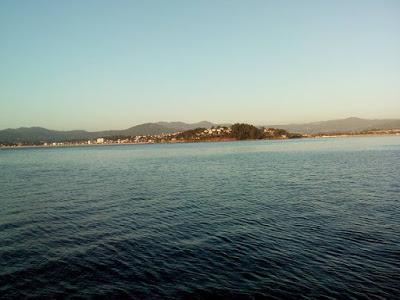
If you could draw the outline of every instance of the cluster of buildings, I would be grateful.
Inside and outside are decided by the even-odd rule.
[[[167,133],[155,135],[143,135],[127,137],[99,137],[91,140],[73,141],[42,142],[41,146],[47,146],[51,147],[64,146],[93,145],[116,144],[141,144],[164,143],[175,143],[197,141],[208,141],[229,140],[231,137],[232,131],[231,127],[226,127],[220,126],[209,128],[210,129],[199,128],[182,132],[172,133]],[[332,137],[358,135],[396,135],[400,136],[400,129],[391,129],[387,130],[366,130],[361,132],[328,134],[311,134],[297,135],[300,137]],[[265,138],[280,139],[293,138],[295,135],[290,133],[285,130],[273,128],[262,128]],[[14,146],[23,146],[27,144],[18,144]],[[0,146],[4,147],[7,145],[0,145]]]
[[[363,136],[367,135],[371,136],[392,135],[400,136],[400,129],[390,129],[384,130],[373,129],[369,130],[366,130],[358,132],[350,132],[336,133],[332,133],[308,134],[304,135],[305,137],[326,138],[342,137],[351,136]]]
[[[279,137],[279,138],[284,139],[289,138],[288,134],[290,133],[285,130],[273,128],[263,128],[263,133],[264,131],[265,136],[270,137],[280,136]]]
[[[201,133],[204,135],[223,135],[229,135],[232,131],[230,127],[218,127],[216,128],[206,129]]]
[[[214,138],[223,137],[228,137],[231,133],[232,131],[230,127],[216,127],[218,128],[202,129],[201,129],[189,131],[187,132],[192,134],[192,135],[191,139],[196,140],[210,139]],[[182,135],[182,133],[177,135],[178,138],[185,139],[185,131]]]
[[[386,134],[395,135],[400,135],[400,129],[390,129],[386,130],[368,130],[363,132],[364,134],[381,135],[388,135]]]
[[[175,136],[179,133],[174,133],[172,134],[147,135],[144,135],[120,138],[110,137],[103,138],[103,137],[95,139],[96,140],[89,140],[84,142],[80,142],[80,144],[94,145],[99,144],[141,144],[158,143],[163,142],[176,141]]]
[[[191,130],[184,132],[170,133],[166,133],[155,135],[142,135],[123,138],[116,138],[112,137],[106,138],[98,138],[95,140],[90,140],[83,143],[86,144],[138,144],[161,143],[172,143],[183,142],[187,140],[199,140],[218,137],[227,136],[231,133],[231,129],[227,127],[219,127],[217,128],[203,129],[199,129]]]
[[[52,142],[46,142],[41,145],[45,146],[62,146],[85,145],[96,145],[119,144],[140,144],[163,143],[173,143],[184,142],[188,140],[205,140],[208,138],[213,138],[218,137],[227,136],[231,133],[231,129],[228,127],[217,127],[217,128],[189,130],[191,135],[189,139],[185,132],[170,133],[166,133],[155,135],[143,135],[128,137],[99,137],[99,138],[82,141],[74,141]]]

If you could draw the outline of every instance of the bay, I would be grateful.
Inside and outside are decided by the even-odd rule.
[[[354,298],[395,299],[400,293],[400,136],[264,141],[172,144],[95,146],[85,147],[0,149],[0,298],[64,298],[83,297],[171,299],[220,297],[231,298],[268,298],[287,299]]]

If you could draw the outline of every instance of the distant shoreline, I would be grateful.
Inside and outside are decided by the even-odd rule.
[[[162,142],[153,143],[149,142],[137,143],[131,142],[123,143],[119,143],[79,144],[48,145],[30,145],[8,146],[0,146],[0,150],[9,149],[39,148],[46,148],[50,149],[59,148],[82,147],[105,146],[112,146],[135,145],[145,145],[168,144],[178,144],[201,143],[209,143],[230,142],[253,141],[278,141],[294,140],[286,138],[264,139],[251,139],[241,140],[230,138],[232,139],[224,138],[226,139],[202,140],[190,140],[184,141]],[[396,136],[400,137],[400,133],[392,133],[390,134],[353,134],[333,135],[311,136],[305,136],[298,139],[326,139],[339,138],[362,137],[375,137]]]

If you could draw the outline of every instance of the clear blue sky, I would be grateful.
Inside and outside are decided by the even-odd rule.
[[[369,0],[317,1],[112,1],[31,1],[1,0],[0,5],[0,128],[37,125],[55,129],[86,129],[91,130],[128,127],[144,122],[176,120],[190,122],[205,120],[216,122],[230,122],[241,121],[260,124],[313,121],[354,116],[370,118],[400,118],[400,1]]]

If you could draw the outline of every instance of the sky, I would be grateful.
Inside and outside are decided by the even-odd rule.
[[[316,121],[356,116],[366,118],[400,118],[400,1],[396,0],[280,1],[183,1],[103,1],[99,0],[37,1],[1,0],[0,5],[0,129],[35,126],[61,130],[76,129],[96,130],[125,128],[145,122],[170,121],[196,122],[206,120],[218,123],[245,122],[260,125]]]

